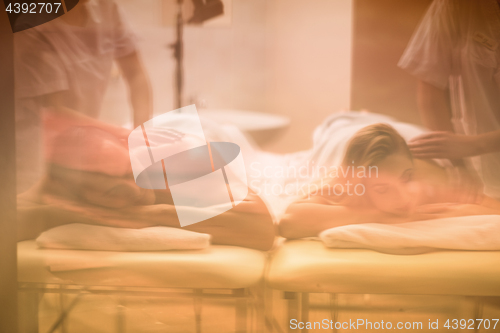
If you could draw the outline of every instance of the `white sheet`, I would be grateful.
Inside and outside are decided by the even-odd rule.
[[[500,215],[484,215],[480,216],[471,216],[447,218],[390,225],[373,223],[367,224],[356,224],[333,228],[321,232],[319,237],[327,247],[336,248],[365,248],[390,253],[403,254],[424,252],[433,249],[495,251],[500,250]]]
[[[143,251],[188,250],[206,249],[210,244],[210,235],[176,228],[162,227],[161,226],[138,229],[119,228],[73,223],[53,228],[42,233],[36,240],[36,244],[41,248],[85,250],[134,252]]]

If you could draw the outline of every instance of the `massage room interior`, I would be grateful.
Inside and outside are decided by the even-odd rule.
[[[500,66],[500,0],[57,0],[53,1],[5,0],[0,10],[0,333],[192,333],[375,332],[390,330],[410,332],[500,332],[500,145]],[[461,8],[485,18],[466,16],[482,29],[462,38],[458,33],[449,40],[469,40],[460,56],[474,58],[451,70],[455,55],[442,40],[456,26]],[[482,98],[497,102],[491,119],[472,108]],[[474,84],[480,75],[496,70],[489,83]]]

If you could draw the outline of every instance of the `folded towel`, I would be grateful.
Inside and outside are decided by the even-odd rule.
[[[211,235],[193,232],[176,228],[164,227],[151,227],[140,229],[132,229],[80,224],[76,223],[57,227],[44,232],[36,239],[36,244],[41,248],[86,250],[135,252],[142,251],[186,250],[194,250],[207,248],[210,244]]]
[[[492,250],[500,250],[500,215],[482,215],[476,216],[455,217],[398,224],[356,224],[333,228],[321,232],[319,237],[327,247],[338,248],[366,248],[388,253],[402,254],[426,252],[432,249],[469,250],[487,251]]]

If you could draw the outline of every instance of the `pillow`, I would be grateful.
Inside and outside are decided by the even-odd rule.
[[[61,226],[43,232],[36,240],[36,244],[41,248],[84,250],[132,252],[149,251],[182,250],[194,250],[207,248],[210,244],[211,236],[208,234],[198,233],[177,228],[173,228],[160,226],[137,229],[120,228],[82,224],[75,223]]]
[[[380,224],[376,223],[347,225],[328,229],[320,233],[319,237],[327,247],[336,248],[362,248],[375,250],[388,253],[408,253],[412,248],[414,252],[427,251],[431,249],[456,250],[496,251],[500,250],[500,215],[482,215],[478,216],[469,216],[442,218],[438,219],[397,224]]]

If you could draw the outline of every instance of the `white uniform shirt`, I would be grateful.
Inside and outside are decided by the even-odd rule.
[[[135,51],[134,37],[124,20],[116,3],[110,0],[91,0],[85,4],[89,13],[89,19],[83,27],[69,25],[59,18],[39,26],[15,34],[15,74],[16,110],[18,192],[22,192],[32,186],[41,175],[43,168],[40,120],[39,113],[42,106],[36,97],[65,90],[67,98],[64,102],[65,106],[93,117],[98,117],[114,59],[128,55]]]
[[[457,133],[472,135],[500,130],[500,8],[496,0],[434,0],[413,36],[398,65],[416,77],[441,89],[449,88],[453,117],[452,121]],[[500,153],[493,153],[474,158],[473,163],[484,180],[486,193],[500,199]]]

